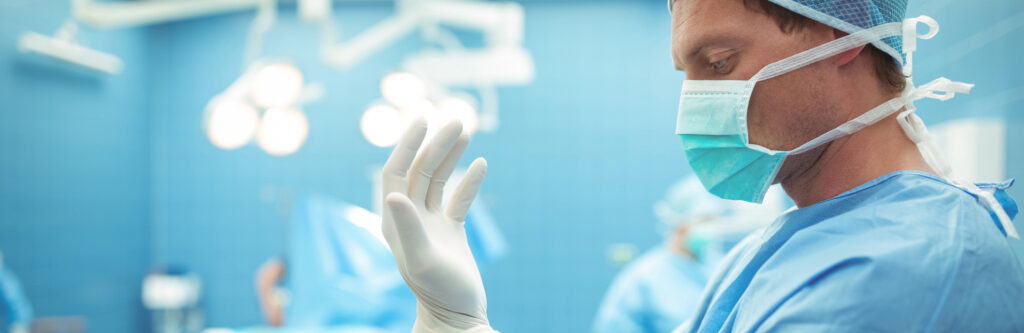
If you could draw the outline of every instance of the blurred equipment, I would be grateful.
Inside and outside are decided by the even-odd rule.
[[[434,0],[422,1],[400,0],[396,2],[398,13],[345,43],[330,46],[324,53],[328,63],[343,69],[348,68],[382,48],[398,40],[418,28],[423,39],[438,45],[440,49],[427,49],[408,57],[402,64],[402,71],[389,74],[382,79],[381,86],[383,101],[372,103],[365,111],[361,128],[366,139],[372,144],[382,147],[392,146],[412,118],[421,116],[427,119],[431,128],[438,128],[448,120],[457,119],[463,121],[465,133],[496,131],[498,126],[498,104],[495,86],[528,84],[534,79],[534,67],[531,55],[522,47],[524,18],[522,7],[517,3],[456,0]],[[445,29],[448,26],[482,32],[486,46],[479,49],[465,49],[455,34]],[[476,91],[476,99],[464,90]],[[387,120],[396,117],[396,112],[399,120]],[[381,109],[385,105],[392,109]]]
[[[327,63],[340,69],[348,69],[377,52],[418,29],[422,29],[426,39],[448,45],[448,49],[440,52],[427,50],[408,58],[402,65],[409,71],[437,84],[453,86],[471,86],[481,84],[523,84],[531,82],[534,76],[532,59],[522,46],[523,34],[523,10],[521,5],[511,2],[492,2],[465,0],[396,0],[397,13],[346,42],[326,46],[324,56]],[[457,42],[450,33],[446,34],[439,28],[444,25],[483,32],[486,46],[479,50],[466,50],[456,47]],[[325,36],[333,36],[333,31],[325,24]]]
[[[35,319],[32,324],[30,332],[33,333],[79,333],[86,332],[88,327],[86,318],[82,316],[65,316],[63,317],[43,317]],[[11,333],[19,333],[16,331],[11,331]]]
[[[144,279],[142,289],[142,300],[145,307],[151,311],[153,333],[195,333],[200,332],[203,326],[203,320],[202,313],[198,307],[198,302],[200,298],[201,284],[197,275],[179,267],[170,266],[153,270]]]
[[[21,52],[38,54],[78,66],[108,74],[119,74],[124,66],[121,59],[115,56],[83,46],[75,39],[78,29],[77,24],[69,20],[62,26],[54,36],[48,36],[33,32],[24,32],[18,40],[18,48]]]
[[[419,116],[427,118],[431,124],[442,124],[451,119],[461,119],[467,133],[496,131],[498,124],[498,97],[495,86],[529,84],[534,78],[534,65],[530,53],[523,48],[524,24],[523,7],[517,3],[473,0],[395,0],[396,14],[343,42],[337,42],[332,0],[299,0],[297,4],[298,14],[303,21],[318,26],[321,32],[321,56],[325,63],[340,70],[347,70],[418,30],[424,40],[439,47],[422,50],[406,58],[401,65],[402,70],[384,77],[381,86],[383,102],[370,103],[361,119],[360,128],[369,143],[382,147],[392,146],[410,119]],[[276,22],[278,0],[215,0],[112,2],[88,0],[73,0],[74,18],[93,27],[112,28],[157,24],[234,11],[255,9],[256,13],[248,34],[244,60],[245,74],[223,93],[213,98],[206,108],[205,124],[208,137],[215,147],[227,150],[240,148],[257,136],[259,145],[268,154],[279,156],[292,154],[300,148],[308,135],[308,123],[297,104],[315,99],[322,93],[318,86],[304,87],[302,73],[292,65],[279,62],[259,63],[264,36]],[[119,73],[123,65],[117,57],[85,48],[74,42],[75,24],[68,22],[55,39],[30,32],[23,36],[18,46],[24,51],[38,53],[108,73]],[[466,49],[449,27],[482,33],[484,46],[477,49]],[[265,112],[261,121],[257,121],[259,110],[279,110]]]

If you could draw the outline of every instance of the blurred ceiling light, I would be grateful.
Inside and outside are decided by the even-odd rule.
[[[399,139],[404,129],[404,120],[401,112],[389,105],[379,104],[370,107],[364,113],[361,119],[360,124],[361,130],[365,138],[372,144],[379,147],[387,147],[395,145]]]
[[[304,84],[302,73],[294,66],[285,61],[254,63],[247,71],[223,92],[214,98],[207,107],[206,129],[209,138],[214,145],[222,149],[233,149],[243,146],[255,137],[258,144],[264,151],[272,155],[281,156],[292,154],[304,144],[309,132],[308,122],[304,114],[296,108],[302,104],[314,101],[323,95],[323,86],[315,83]]]
[[[256,109],[240,101],[232,99],[217,98],[208,105],[206,124],[207,134],[211,142],[218,148],[228,150],[239,148],[249,142],[256,132],[259,122],[259,114]]]
[[[269,154],[277,156],[282,156],[291,154],[297,151],[304,143],[308,135],[309,129],[307,120],[304,114],[298,110],[287,108],[274,108],[266,111],[260,124],[257,139],[258,144],[263,150]]]
[[[423,79],[413,74],[405,72],[397,72],[385,76],[381,82],[381,91],[384,98],[392,104],[400,108],[405,107],[427,98],[427,86]]]
[[[288,63],[282,62],[277,62],[264,65],[260,67],[254,72],[251,84],[250,95],[254,103],[263,108],[280,108],[290,106],[297,102],[303,91],[303,75],[296,67]]]
[[[434,102],[425,98],[410,102],[405,106],[400,108],[392,104],[383,102],[375,104],[364,111],[360,124],[364,137],[372,144],[379,147],[389,147],[395,145],[406,128],[417,118],[425,118],[428,128],[426,136],[428,140],[443,126],[454,120],[459,120],[463,126],[463,133],[471,135],[480,129],[480,116],[476,102],[471,96],[464,94],[456,95],[447,95]]]
[[[440,124],[444,124],[454,120],[460,120],[463,125],[463,133],[472,135],[477,129],[479,124],[479,120],[476,108],[472,102],[463,97],[450,96],[442,99],[437,103],[437,109],[436,116]]]
[[[435,105],[427,99],[422,99],[412,103],[401,109],[402,117],[403,121],[401,127],[404,131],[416,118],[423,118],[427,121],[428,129],[426,135],[425,140],[432,138],[436,131],[445,124],[440,123],[440,119],[438,119]]]

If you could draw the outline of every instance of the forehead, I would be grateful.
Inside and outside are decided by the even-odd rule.
[[[672,52],[678,66],[688,54],[698,48],[709,39],[737,38],[754,33],[758,22],[766,17],[746,7],[743,0],[675,0],[672,9]]]

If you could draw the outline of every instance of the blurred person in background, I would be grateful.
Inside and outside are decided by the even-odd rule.
[[[281,287],[283,281],[286,274],[286,265],[284,260],[276,257],[265,261],[258,271],[256,277],[256,289],[260,307],[267,325],[275,327],[280,327],[283,323],[284,309],[287,304],[288,298],[287,291]]]
[[[416,316],[414,296],[406,286],[393,262],[392,254],[379,234],[380,216],[360,207],[324,196],[308,195],[297,201],[289,227],[287,254],[266,260],[256,273],[255,282],[260,305],[266,324],[287,331],[314,332],[322,331],[409,332]],[[468,214],[474,225],[468,229],[471,246],[478,260],[485,263],[505,256],[505,242],[493,219],[482,205],[478,205]]]
[[[318,195],[306,195],[298,200],[293,208],[288,231],[286,254],[267,259],[255,273],[255,287],[265,324],[285,332],[332,332],[336,331],[383,332],[409,331],[415,318],[415,298],[404,285],[397,270],[391,262],[391,255],[384,243],[364,226],[379,222],[379,216],[345,202]],[[253,331],[267,331],[265,327]]]
[[[631,332],[668,332],[692,317],[709,277],[724,255],[746,235],[770,222],[781,210],[784,196],[777,188],[769,192],[765,206],[726,201],[706,192],[697,177],[690,176],[674,184],[667,192],[665,198],[654,205],[660,231],[665,237],[665,241],[651,249],[623,269],[613,282],[600,306],[593,328],[594,333]]]
[[[9,326],[8,332],[15,333],[28,333],[33,317],[33,311],[22,289],[20,282],[13,272],[4,264],[2,251],[0,253],[0,302],[2,302],[6,315],[5,319]]]

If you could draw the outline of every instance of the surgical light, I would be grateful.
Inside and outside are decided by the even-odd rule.
[[[453,120],[460,120],[463,125],[463,133],[472,134],[477,130],[479,123],[479,118],[475,106],[467,98],[450,96],[452,97],[446,97],[438,101],[437,106],[436,116],[441,124],[447,123]]]
[[[228,150],[240,147],[250,141],[256,132],[259,122],[259,115],[256,109],[237,100],[218,98],[211,102],[208,110],[206,130],[209,139],[217,148]]]
[[[288,63],[282,62],[266,64],[254,72],[251,84],[250,96],[257,105],[263,108],[281,108],[290,106],[297,102],[302,93],[304,82],[302,73],[294,66]]]
[[[423,118],[427,120],[428,129],[426,135],[425,140],[429,140],[444,124],[438,119],[435,105],[428,100],[424,99],[412,103],[401,109],[403,121],[401,127],[404,131],[416,118]]]
[[[370,107],[364,113],[360,122],[360,128],[365,138],[372,144],[379,147],[387,147],[395,145],[399,139],[404,129],[404,125],[405,121],[401,112],[389,105],[379,104]]]
[[[258,144],[263,150],[269,154],[277,156],[282,156],[291,154],[297,151],[303,144],[307,138],[309,129],[307,120],[304,114],[298,110],[287,108],[274,108],[266,111],[260,124],[257,139]]]
[[[385,76],[381,82],[381,91],[383,96],[387,101],[396,106],[402,108],[426,99],[427,97],[427,86],[425,81],[420,77],[410,73],[404,72],[397,72]]]

